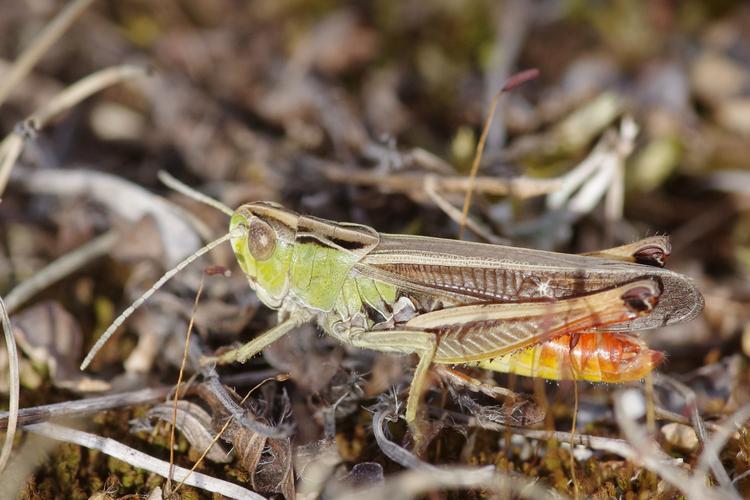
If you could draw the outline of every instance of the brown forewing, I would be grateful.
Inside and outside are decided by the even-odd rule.
[[[590,256],[566,254],[503,246],[415,236],[380,234],[380,243],[357,264],[357,272],[379,279],[386,280],[410,292],[444,296],[446,305],[456,305],[480,303],[519,303],[573,298],[609,289],[640,279],[652,279],[659,282],[663,290],[659,303],[654,310],[633,320],[600,328],[608,330],[637,330],[653,328],[691,319],[699,313],[703,306],[703,298],[693,283],[686,277],[665,269]]]

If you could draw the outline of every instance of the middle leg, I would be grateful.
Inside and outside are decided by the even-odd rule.
[[[389,330],[387,331],[361,331],[352,333],[348,340],[357,347],[389,352],[396,352],[405,354],[416,353],[419,357],[419,362],[415,371],[408,396],[405,419],[414,432],[421,397],[428,386],[429,369],[435,356],[437,341],[435,334],[429,332],[417,330]]]

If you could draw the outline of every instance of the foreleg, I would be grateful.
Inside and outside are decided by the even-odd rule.
[[[242,363],[260,352],[266,347],[280,338],[295,328],[309,321],[312,317],[308,314],[302,313],[291,314],[291,316],[274,327],[262,333],[254,339],[238,348],[226,352],[219,356],[206,356],[201,359],[201,364],[204,365],[213,362],[220,364],[227,364],[237,362]]]

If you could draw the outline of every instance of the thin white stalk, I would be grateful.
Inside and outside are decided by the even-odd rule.
[[[146,454],[112,439],[51,423],[28,424],[22,428],[27,431],[60,441],[71,443],[97,450],[134,466],[160,475],[166,478],[169,473],[169,463]],[[174,479],[180,481],[184,479],[186,484],[235,499],[265,500],[266,498],[236,484],[196,472],[192,472],[182,467],[174,466]]]
[[[20,382],[18,358],[18,353],[8,313],[5,304],[0,297],[0,320],[2,324],[8,354],[9,370],[9,404],[7,428],[2,449],[0,452],[0,474],[4,470],[9,460],[16,431],[19,408],[20,386]]]

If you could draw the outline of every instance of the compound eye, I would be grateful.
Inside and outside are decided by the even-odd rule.
[[[250,253],[257,261],[264,261],[271,257],[276,247],[276,235],[271,226],[257,217],[252,217],[249,222],[247,242],[247,246]]]

